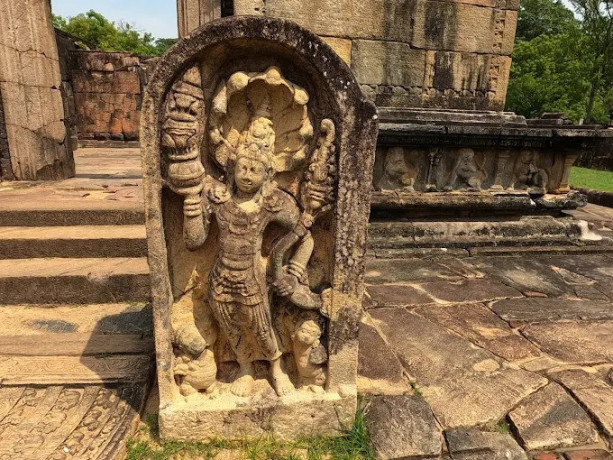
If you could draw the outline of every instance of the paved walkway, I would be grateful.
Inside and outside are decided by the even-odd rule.
[[[360,389],[362,393],[392,395],[413,393],[409,398],[425,402],[425,410],[413,411],[409,422],[416,426],[437,427],[436,432],[415,430],[405,453],[423,458],[433,455],[432,436],[439,440],[436,449],[460,449],[450,458],[526,458],[520,446],[531,453],[572,448],[590,449],[593,456],[572,456],[568,458],[611,458],[607,452],[613,437],[613,254],[515,257],[492,257],[383,260],[370,260],[367,265],[369,307],[360,332]],[[389,418],[389,406],[407,404],[406,400],[374,398],[374,414],[383,411]],[[479,457],[463,455],[469,451],[483,451]],[[389,432],[381,435],[383,446]]]

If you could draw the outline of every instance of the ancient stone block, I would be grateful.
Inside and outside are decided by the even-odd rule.
[[[359,349],[358,374],[358,392],[362,394],[389,395],[404,394],[409,391],[409,385],[403,375],[403,369],[401,364],[391,348],[383,339],[372,325],[361,321],[359,332],[359,341],[361,345]]]
[[[544,351],[556,359],[570,363],[579,363],[583,364],[609,362],[613,361],[613,343],[610,339],[613,329],[613,321],[595,321],[591,322],[559,322],[532,324],[521,328],[523,334],[537,345]]]
[[[25,180],[34,180],[69,177],[75,173],[71,147],[66,142],[65,115],[60,93],[61,81],[57,47],[51,23],[50,2],[19,0],[2,6],[0,12],[0,82],[7,138],[14,178]]]
[[[598,434],[589,417],[581,407],[558,384],[552,383],[528,397],[509,413],[509,417],[521,439],[522,443],[527,450],[543,450],[561,447],[578,446],[592,444],[598,442]]]
[[[425,400],[417,396],[376,396],[370,399],[365,411],[365,420],[376,457],[382,459],[424,458],[437,456],[441,453],[442,437],[431,410]]]
[[[286,21],[249,17],[214,23],[185,38],[159,62],[146,92],[141,127],[144,156],[144,183],[156,336],[161,436],[174,439],[251,438],[269,433],[284,439],[338,433],[350,427],[356,408],[358,327],[362,312],[364,259],[370,190],[362,185],[370,182],[377,128],[375,107],[366,101],[348,67],[317,36]]]
[[[334,37],[321,37],[323,41],[329,45],[343,60],[346,64],[350,66],[351,64],[352,44],[351,40]]]
[[[351,57],[352,67],[357,79],[360,84],[375,84],[394,85],[406,87],[423,86],[425,66],[425,51],[412,49],[408,44],[399,42],[389,42],[369,40],[354,40]]]
[[[523,371],[508,365],[493,355],[442,327],[402,308],[379,308],[368,311],[374,322],[416,383],[439,421],[445,429],[495,423],[521,400],[547,383],[546,379],[536,374]]]
[[[464,460],[527,460],[527,456],[510,434],[506,434],[481,431],[477,429],[455,429],[444,432],[449,447],[449,451],[453,459]]]
[[[583,370],[578,369],[559,372],[552,374],[553,378],[569,390],[595,419],[609,439],[613,439],[613,415],[610,408],[613,407],[613,387],[609,385],[597,374],[591,374]]]

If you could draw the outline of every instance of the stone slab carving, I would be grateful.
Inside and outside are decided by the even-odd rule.
[[[496,150],[488,148],[452,147],[410,147],[391,146],[378,148],[374,175],[374,190],[395,195],[410,192],[479,192],[542,195],[548,193],[560,193],[560,186],[564,181],[564,173],[552,174],[557,162],[565,162],[564,157],[557,158],[553,151],[540,151],[536,149]]]
[[[376,109],[363,95],[350,70],[336,54],[316,36],[289,21],[260,18],[238,18],[215,21],[180,41],[160,62],[145,95],[141,131],[144,154],[144,184],[155,321],[161,433],[163,438],[187,440],[256,437],[269,433],[285,439],[336,434],[351,426],[356,407],[357,339],[363,289],[363,268],[370,195],[377,129]]]

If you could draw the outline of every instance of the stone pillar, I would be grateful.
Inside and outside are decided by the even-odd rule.
[[[61,90],[61,81],[58,52],[51,20],[51,10],[49,0],[13,0],[0,2],[0,85],[12,175],[18,180],[49,180],[60,179],[74,176],[74,162],[71,148],[67,139]]]
[[[221,6],[222,0],[177,0],[178,25],[179,37],[182,38],[188,35],[194,30],[203,25],[211,21],[222,17]]]

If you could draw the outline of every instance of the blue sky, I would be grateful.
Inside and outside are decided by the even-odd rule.
[[[109,19],[115,22],[126,22],[134,26],[140,31],[152,33],[157,38],[177,38],[176,0],[52,0],[52,9],[54,14],[62,16],[74,16],[92,9],[99,12]]]

